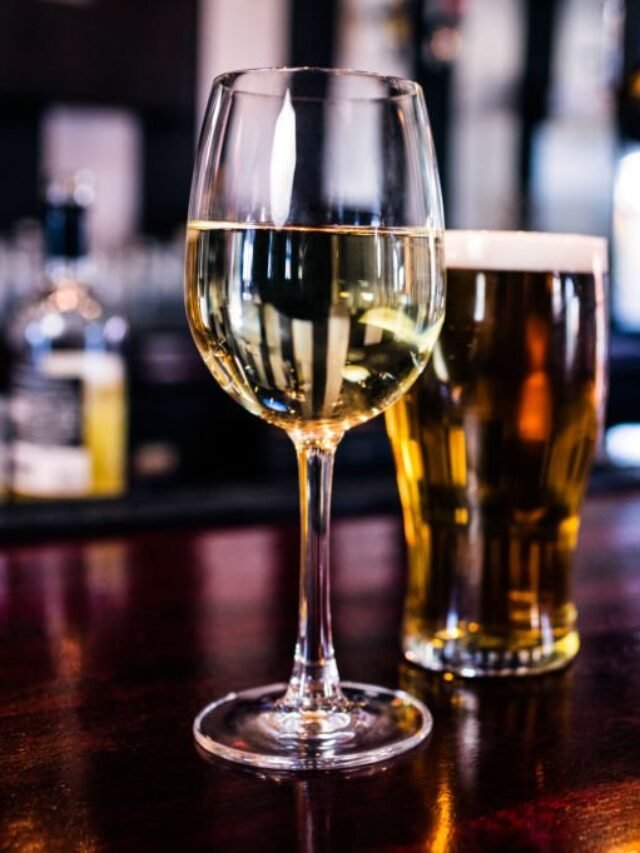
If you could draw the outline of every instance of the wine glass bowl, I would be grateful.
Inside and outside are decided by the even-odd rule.
[[[400,396],[425,365],[440,329],[440,315],[426,307],[431,286],[429,260],[434,249],[433,237],[405,231],[334,226],[314,229],[199,222],[190,224],[187,253],[187,273],[190,283],[188,312],[197,346],[218,383],[248,410],[290,433],[321,436],[325,431],[335,436],[383,411]],[[396,269],[402,270],[406,280],[399,283]],[[393,292],[386,282],[394,282],[397,289]]]
[[[245,409],[286,431],[295,445],[299,463],[301,508],[301,567],[299,632],[290,684],[274,685],[224,697],[202,711],[193,727],[199,746],[215,754],[254,766],[290,770],[354,766],[381,760],[415,745],[432,726],[427,709],[404,693],[361,685],[340,684],[331,637],[328,568],[329,511],[333,454],[344,432],[384,411],[412,385],[429,358],[443,321],[442,209],[436,164],[422,92],[413,82],[365,73],[317,69],[263,69],[224,75],[214,82],[199,146],[190,200],[185,275],[187,313],[195,343],[216,381]]]

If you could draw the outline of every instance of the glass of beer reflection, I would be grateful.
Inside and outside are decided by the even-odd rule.
[[[584,236],[514,232],[451,232],[445,238],[448,287],[444,327],[431,361],[418,383],[386,416],[395,461],[408,548],[409,575],[403,626],[403,650],[408,659],[426,668],[453,672],[464,676],[532,674],[559,668],[576,656],[579,643],[571,585],[571,565],[580,526],[580,510],[603,419],[607,336],[607,247],[604,239]]]

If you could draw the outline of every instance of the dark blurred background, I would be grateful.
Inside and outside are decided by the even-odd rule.
[[[612,358],[608,448],[611,459],[636,466],[640,461],[639,423],[640,333],[640,0],[322,0],[153,0],[4,0],[0,5],[0,288],[4,337],[10,327],[12,306],[37,286],[43,261],[42,236],[38,220],[41,180],[85,169],[91,172],[96,194],[88,226],[99,298],[128,320],[130,331],[126,348],[128,380],[128,487],[120,498],[73,514],[92,525],[205,517],[215,511],[233,520],[261,493],[285,486],[295,502],[294,454],[287,437],[249,415],[224,395],[202,365],[188,334],[182,304],[183,233],[196,136],[213,76],[234,68],[279,64],[346,66],[414,77],[424,86],[437,148],[449,227],[518,228],[600,234],[612,239]],[[338,476],[345,503],[365,509],[394,501],[392,464],[381,419],[348,434],[338,454]],[[8,484],[0,530],[33,529],[34,522],[61,525],[69,516],[68,506],[24,507],[13,502]]]

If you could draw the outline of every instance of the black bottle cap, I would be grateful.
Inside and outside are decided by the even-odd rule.
[[[88,251],[87,228],[87,207],[92,198],[93,189],[76,176],[60,182],[53,182],[48,185],[45,197],[43,215],[46,255],[50,258],[60,258],[75,259],[85,256]]]
[[[76,204],[69,204],[60,205],[46,205],[44,213],[44,221],[46,253],[49,258],[67,258],[72,259],[84,256],[87,252],[85,217],[85,210]]]

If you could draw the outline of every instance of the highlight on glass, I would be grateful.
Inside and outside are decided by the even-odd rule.
[[[239,71],[215,79],[198,149],[189,209],[185,282],[188,319],[199,353],[222,388],[249,412],[283,429],[293,441],[299,464],[301,543],[299,627],[290,681],[229,694],[213,702],[197,716],[193,732],[202,750],[248,765],[283,770],[353,767],[379,761],[417,745],[429,732],[433,722],[425,705],[402,691],[340,681],[332,639],[329,594],[329,529],[334,451],[345,431],[372,418],[397,401],[412,386],[429,359],[443,322],[445,293],[442,252],[443,214],[437,169],[423,93],[417,84],[397,78],[340,70],[280,68]]]

